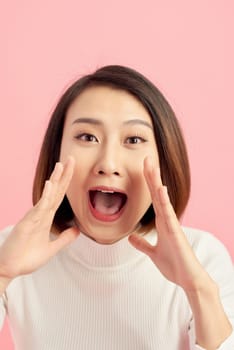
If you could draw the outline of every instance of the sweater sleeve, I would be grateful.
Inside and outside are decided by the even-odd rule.
[[[233,327],[233,330],[231,334],[220,346],[217,350],[227,350],[234,349],[234,268],[232,260],[225,246],[215,237],[208,233],[200,231],[200,239],[197,241],[191,239],[191,236],[188,238],[198,258],[203,266],[219,287],[220,296],[223,307],[228,318]],[[189,334],[190,344],[190,350],[206,350],[194,343],[196,342],[195,326],[193,318],[190,324]]]

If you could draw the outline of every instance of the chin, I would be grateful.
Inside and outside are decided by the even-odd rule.
[[[118,229],[116,233],[112,231],[111,233],[111,227],[100,227],[102,228],[95,229],[95,231],[87,229],[84,229],[80,228],[81,232],[93,240],[100,244],[112,244],[126,237],[132,232],[135,230],[131,229],[133,230],[122,230]]]
[[[84,232],[83,233],[91,239],[100,244],[106,245],[110,244],[109,245],[113,244],[117,242],[128,235],[129,234],[126,234],[122,236],[110,237],[103,237],[103,234],[102,237],[101,237],[97,235],[91,235]]]
[[[140,223],[130,225],[126,226],[126,216],[123,221],[119,220],[114,221],[116,222],[101,221],[96,219],[92,217],[86,217],[84,221],[87,225],[82,225],[82,221],[76,220],[76,224],[81,232],[93,240],[100,244],[112,244],[120,240],[134,232],[139,232],[141,225]]]

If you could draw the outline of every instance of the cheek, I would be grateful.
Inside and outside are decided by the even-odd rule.
[[[80,212],[81,214],[83,211],[83,206],[82,206],[84,202],[84,192],[82,192],[82,187],[80,182],[79,184],[80,179],[76,177],[73,177],[70,183],[66,193],[68,200],[73,211],[76,217],[78,217]]]
[[[68,187],[68,191],[71,193],[74,191],[76,194],[76,196],[78,192],[80,192],[83,187],[84,181],[84,174],[88,171],[82,166],[81,168],[77,163],[77,161],[76,161],[74,169],[72,178]]]
[[[78,205],[79,206],[83,204],[87,196],[87,192],[89,176],[88,176],[91,172],[91,170],[88,163],[86,157],[86,160],[79,157],[79,159],[76,159],[74,155],[73,155],[75,159],[75,165],[72,178],[66,192],[68,198],[71,203],[72,204],[76,206]]]
[[[71,155],[72,155],[71,150],[71,148],[65,138],[63,138],[61,144],[60,150],[60,154],[59,161],[63,163],[65,163],[68,156]]]
[[[77,144],[73,137],[70,135],[67,136],[65,131],[64,134],[61,144],[60,151],[60,161],[63,163],[65,163],[68,157],[68,156],[72,156],[77,164],[81,163],[83,164],[84,159],[85,161],[85,156],[83,155],[82,149],[79,148]]]

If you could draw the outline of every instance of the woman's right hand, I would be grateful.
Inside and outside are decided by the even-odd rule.
[[[59,162],[56,165],[49,179],[45,184],[41,198],[35,206],[30,210],[26,214],[23,218],[13,229],[9,236],[0,247],[0,276],[1,278],[10,280],[18,276],[30,273],[37,269],[44,264],[64,247],[76,239],[79,234],[77,227],[72,227],[60,233],[57,239],[51,241],[50,236],[51,228],[54,216],[56,211],[63,199],[73,174],[74,164],[74,159],[70,156],[65,165]]]

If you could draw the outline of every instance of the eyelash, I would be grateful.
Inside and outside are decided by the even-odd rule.
[[[133,140],[131,141],[135,140],[139,140],[141,142],[127,142],[127,144],[137,144],[146,142],[146,139],[140,136],[135,135],[135,136],[128,137],[127,140]]]
[[[84,142],[98,142],[98,139],[93,134],[85,133],[80,133],[82,134],[78,134],[75,138]],[[128,144],[138,144],[147,142],[147,140],[145,138],[138,135],[134,135],[126,138],[127,141],[125,142]],[[137,142],[135,142],[132,140],[137,140]],[[132,141],[133,141],[134,142],[129,142],[129,140]],[[93,140],[94,137],[95,140]],[[91,139],[92,138],[92,141]]]
[[[75,138],[82,141],[87,142],[94,142],[98,141],[97,139],[94,135],[87,133],[80,133],[82,134],[78,134]],[[97,141],[91,140],[89,139],[91,138],[95,138],[96,140]]]

